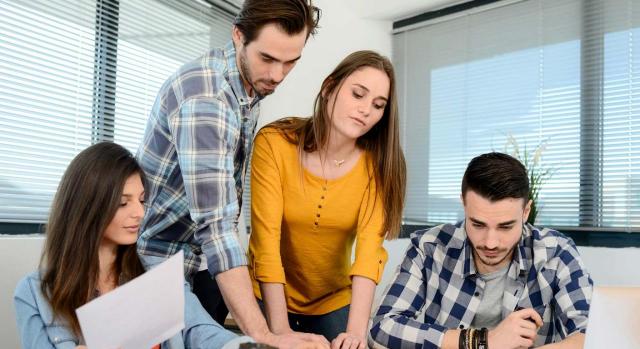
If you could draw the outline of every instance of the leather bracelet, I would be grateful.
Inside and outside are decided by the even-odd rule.
[[[459,344],[458,349],[467,349],[466,344],[466,335],[467,329],[463,329],[460,331],[459,340]]]
[[[478,342],[477,349],[488,349],[488,329],[483,327],[478,332]]]

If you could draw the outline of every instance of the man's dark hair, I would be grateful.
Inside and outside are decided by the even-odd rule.
[[[503,153],[491,152],[473,158],[469,163],[463,177],[461,189],[463,200],[466,196],[467,191],[471,190],[483,197],[493,202],[508,198],[523,198],[526,204],[529,197],[529,183],[528,174],[526,169],[521,162],[513,157]]]
[[[314,6],[311,0],[245,0],[242,8],[235,19],[234,24],[244,36],[244,44],[247,45],[257,37],[261,29],[266,25],[270,23],[274,23],[289,35],[297,34],[305,30],[307,31],[307,39],[311,35],[316,33],[320,17],[320,9]]]

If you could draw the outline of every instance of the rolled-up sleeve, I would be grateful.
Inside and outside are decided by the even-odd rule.
[[[385,232],[383,232],[384,216],[384,209],[382,201],[376,190],[376,183],[374,178],[370,178],[368,187],[363,196],[361,207],[359,212],[355,254],[355,258],[350,272],[350,276],[360,276],[368,278],[372,280],[377,284],[380,282],[388,257],[387,253],[383,246]]]
[[[370,330],[371,339],[377,344],[390,348],[422,348],[435,349],[440,348],[446,328],[437,324],[418,320],[418,315],[423,307],[428,306],[431,301],[427,297],[427,289],[425,285],[433,266],[433,261],[431,252],[422,249],[419,237],[414,237],[398,270],[391,285],[387,290],[373,320]]]
[[[285,284],[286,280],[280,252],[281,224],[283,217],[283,197],[281,177],[273,151],[268,139],[263,133],[259,133],[254,142],[251,173],[251,200],[252,212],[251,217],[252,231],[249,246],[250,261],[254,279],[260,282],[279,283]]]
[[[175,114],[170,121],[170,125],[182,174],[189,212],[192,220],[197,224],[195,237],[207,259],[208,269],[213,276],[233,268],[247,264],[245,252],[239,241],[237,225],[240,210],[234,177],[234,167],[235,148],[233,140],[240,132],[238,122],[234,113],[222,100],[207,98],[192,98],[184,102],[180,107],[180,112]]]

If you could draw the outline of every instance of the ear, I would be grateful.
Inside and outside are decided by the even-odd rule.
[[[523,213],[523,223],[525,223],[528,219],[528,217],[530,213],[532,204],[532,200],[529,200],[526,204]]]
[[[237,26],[233,26],[232,31],[232,39],[234,43],[236,50],[237,50],[241,49],[244,45],[244,36],[240,30]]]

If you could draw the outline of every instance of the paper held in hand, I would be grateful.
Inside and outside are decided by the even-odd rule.
[[[76,311],[80,325],[87,347],[93,349],[129,349],[150,348],[170,338],[184,328],[184,295],[183,252],[181,251],[169,259],[140,276],[104,295],[99,297],[80,307]]]

